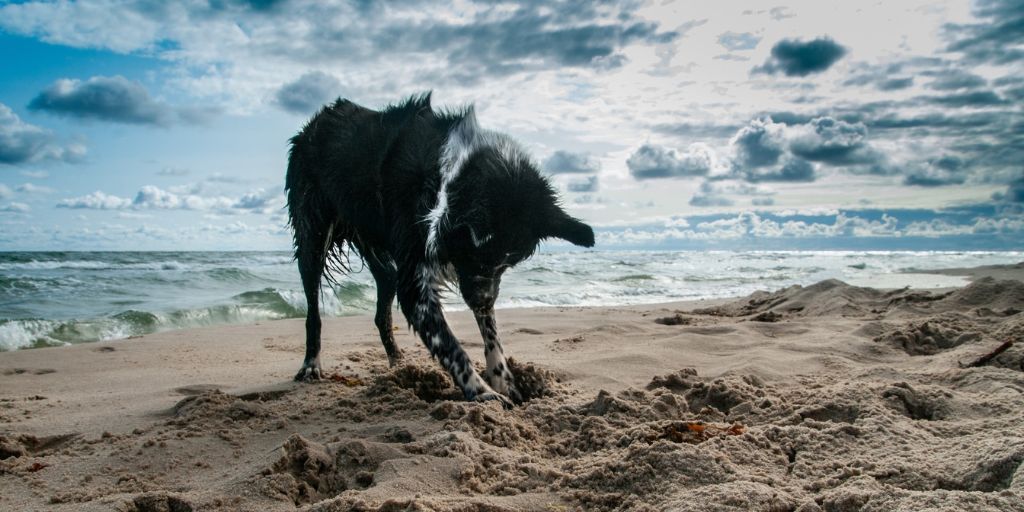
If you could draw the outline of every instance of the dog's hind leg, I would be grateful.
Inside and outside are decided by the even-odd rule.
[[[296,258],[307,304],[306,331],[306,349],[303,365],[294,377],[295,381],[308,380],[318,380],[323,376],[320,360],[321,336],[321,320],[319,310],[319,298],[321,281],[326,263],[326,255],[333,241],[333,224],[324,229],[309,228],[296,237]]]
[[[365,250],[361,247],[356,247],[366,262],[377,285],[377,296],[375,322],[383,345],[387,354],[390,366],[395,367],[401,359],[402,355],[394,340],[392,313],[392,307],[396,294],[397,271],[394,264],[390,257],[382,257],[372,250]]]
[[[517,404],[521,404],[523,399],[515,384],[515,379],[504,357],[503,350],[497,331],[496,323],[493,309],[476,313],[475,317],[485,345],[485,355],[487,366],[485,377],[494,390],[507,396]]]

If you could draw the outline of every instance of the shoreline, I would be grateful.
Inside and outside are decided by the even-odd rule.
[[[404,365],[390,370],[371,316],[331,317],[323,321],[325,381],[311,384],[291,382],[303,353],[304,320],[294,319],[163,332],[130,339],[0,353],[0,508],[16,510],[160,510],[187,503],[185,510],[372,510],[417,507],[426,510],[614,510],[624,502],[634,509],[743,510],[788,505],[789,510],[827,510],[848,503],[877,503],[876,509],[905,508],[1024,510],[1024,445],[1005,441],[1024,437],[1024,347],[1015,346],[981,369],[960,365],[992,350],[1002,338],[1024,332],[1024,264],[952,270],[974,277],[967,287],[943,290],[857,288],[832,280],[738,298],[615,307],[553,307],[498,310],[498,325],[507,355],[515,360],[519,382],[535,399],[508,412],[493,403],[463,403],[416,337],[401,324],[394,337],[405,355]],[[448,318],[474,363],[483,364],[483,347],[470,313],[453,311]]]

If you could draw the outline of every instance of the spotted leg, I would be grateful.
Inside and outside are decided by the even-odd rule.
[[[493,389],[509,397],[514,403],[520,404],[524,401],[516,385],[514,377],[505,359],[501,342],[498,336],[493,308],[474,313],[484,343],[487,366],[485,377]]]
[[[399,285],[399,302],[406,317],[411,320],[413,327],[434,358],[446,369],[467,400],[474,401],[498,400],[506,409],[513,407],[513,403],[504,395],[497,392],[476,372],[468,356],[448,326],[440,302],[439,279],[437,270],[430,263],[422,262],[415,267],[415,272],[400,272]]]

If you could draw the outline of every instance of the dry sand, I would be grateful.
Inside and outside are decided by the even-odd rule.
[[[162,333],[132,340],[0,353],[0,510],[118,510],[122,511],[285,510],[763,510],[767,511],[1024,510],[1024,268],[997,268],[999,280],[979,275],[969,287],[949,291],[876,290],[830,281],[730,301],[613,308],[558,308],[499,311],[499,326],[522,385],[534,399],[509,412],[492,403],[466,403],[405,328],[396,333],[407,363],[390,370],[371,319],[363,317],[329,319],[325,324],[324,362],[330,380],[300,385],[289,382],[301,359],[302,320]],[[449,315],[475,361],[482,361],[482,345],[468,314]],[[979,368],[960,367],[1009,340],[1019,343]]]

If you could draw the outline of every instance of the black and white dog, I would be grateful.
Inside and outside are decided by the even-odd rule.
[[[594,245],[593,229],[561,210],[554,190],[521,147],[508,136],[479,128],[472,107],[455,111],[433,111],[428,92],[377,112],[342,99],[321,109],[291,141],[286,187],[289,215],[294,234],[295,253],[307,303],[305,360],[295,380],[321,378],[319,295],[321,277],[344,269],[349,248],[359,253],[377,283],[376,325],[392,367],[402,358],[392,335],[391,305],[397,293],[400,307],[408,322],[470,400],[500,400],[505,407],[522,401],[499,341],[493,310],[503,272],[532,255],[541,239],[556,237],[587,248]],[[484,341],[487,367],[484,379],[478,374],[446,322],[440,299],[441,291],[454,282],[474,314]]]

